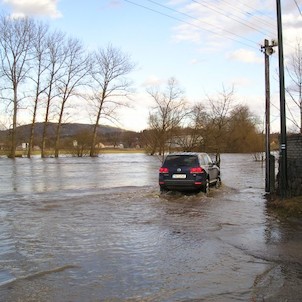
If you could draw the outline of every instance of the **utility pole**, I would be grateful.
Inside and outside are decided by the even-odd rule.
[[[287,181],[287,149],[286,126],[286,120],[285,99],[285,95],[284,72],[284,64],[283,45],[282,24],[282,20],[281,7],[280,0],[276,0],[277,15],[278,35],[278,44],[279,66],[279,72],[280,106],[280,146],[279,173],[280,179],[279,177],[280,183],[279,181],[280,189],[280,194],[281,198],[285,198],[287,195],[287,190],[288,186]]]
[[[265,63],[265,119],[265,192],[270,193],[272,189],[271,186],[271,167],[270,144],[270,75],[269,60],[269,56],[274,53],[273,47],[277,46],[277,42],[272,39],[271,46],[266,38],[264,41],[264,46],[261,46],[262,52],[264,53]]]

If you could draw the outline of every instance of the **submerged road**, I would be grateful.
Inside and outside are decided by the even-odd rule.
[[[155,158],[140,154],[122,155],[104,155],[99,158],[23,159],[14,160],[0,159],[1,178],[0,213],[0,301],[204,301],[302,301],[302,226],[300,222],[281,221],[267,210],[264,196],[264,168],[249,155],[222,155],[222,187],[218,189],[213,188],[208,196],[201,193],[188,195],[177,193],[159,194],[157,183],[157,172],[160,162]]]

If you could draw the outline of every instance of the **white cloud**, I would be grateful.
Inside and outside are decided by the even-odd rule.
[[[174,29],[174,35],[173,37],[175,42],[181,42],[185,41],[194,43],[195,44],[200,44],[203,40],[204,36],[202,31],[200,30],[200,26],[198,21],[194,20],[189,20],[189,22],[187,23],[181,23],[177,26]]]
[[[186,22],[174,28],[176,33],[175,37],[181,41],[186,40],[195,43],[201,43],[205,46],[215,41],[215,43],[220,44],[220,48],[224,47],[226,43],[226,38],[230,40],[242,40],[245,34],[253,31],[250,27],[242,25],[246,23],[248,18],[251,22],[249,15],[242,15],[238,17],[240,11],[236,5],[237,10],[232,9],[228,3],[224,1],[219,1],[215,3],[191,2],[177,10],[184,12],[184,16],[180,17]],[[225,13],[230,11],[233,13]]]
[[[237,47],[240,44],[256,50],[259,46],[259,40],[270,39],[277,39],[276,6],[273,0],[264,1],[260,0],[249,0],[237,1],[236,6],[232,6],[231,1],[220,0],[214,1],[182,1],[172,0],[169,2],[180,13],[177,17],[184,21],[174,27],[174,39],[181,42],[185,41],[190,42],[199,46],[202,45],[203,49],[209,52],[223,51],[236,43]],[[298,35],[302,27],[302,18],[296,6],[293,1],[286,1],[282,8],[284,39],[292,40],[295,30]],[[254,62],[256,58],[249,53],[245,59]]]
[[[227,84],[231,87],[233,86],[237,88],[238,87],[246,87],[250,86],[252,82],[251,79],[243,76],[241,77],[240,77],[229,79],[228,83]]]
[[[188,63],[191,65],[195,65],[199,63],[200,61],[199,60],[194,58],[195,59],[193,59]]]
[[[161,79],[154,75],[149,76],[143,83],[142,86],[147,87],[153,86],[157,86],[161,85],[161,84],[166,82],[166,80]]]
[[[120,8],[122,6],[122,2],[119,0],[110,0],[108,5],[109,5],[110,8]]]
[[[229,59],[246,63],[263,63],[263,58],[260,57],[253,51],[248,50],[244,49],[239,49],[227,55],[228,60]]]
[[[6,5],[12,8],[12,14],[14,17],[35,16],[48,16],[52,18],[58,18],[62,16],[60,12],[57,8],[57,0],[3,0],[2,2]]]

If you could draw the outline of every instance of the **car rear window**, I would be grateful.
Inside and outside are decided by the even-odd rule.
[[[164,166],[168,167],[183,166],[198,166],[198,159],[196,155],[168,155],[165,160],[164,165]]]

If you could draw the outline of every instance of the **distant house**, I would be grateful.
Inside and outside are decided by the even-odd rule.
[[[27,149],[29,145],[29,143],[22,143],[22,145],[21,146],[23,150],[27,150]]]
[[[29,144],[27,143],[22,143],[22,144],[17,146],[16,149],[18,151],[22,151],[27,150]]]
[[[105,148],[105,145],[103,143],[99,143],[95,145],[95,148],[100,149]]]
[[[17,149],[15,150],[20,151],[24,151],[28,150],[29,144],[30,143],[23,143],[15,148]],[[33,146],[32,149],[34,151],[39,151],[41,150],[39,146]]]

